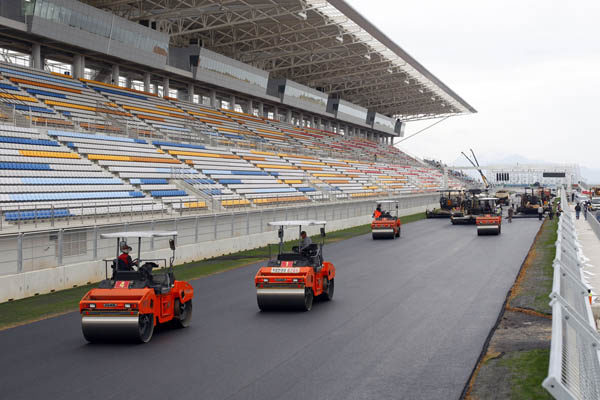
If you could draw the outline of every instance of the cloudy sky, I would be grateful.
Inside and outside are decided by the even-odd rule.
[[[498,2],[475,0],[436,1],[430,0],[346,0],[357,10],[469,103],[478,110],[477,114],[450,118],[420,135],[403,143],[400,147],[418,156],[440,159],[451,164],[458,159],[461,151],[472,147],[484,162],[492,162],[516,156],[550,162],[576,162],[586,167],[600,170],[600,1],[511,0]],[[430,122],[408,124],[406,132],[408,136]]]

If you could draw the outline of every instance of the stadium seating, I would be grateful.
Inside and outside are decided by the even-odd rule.
[[[294,126],[288,123],[224,109],[217,109],[105,83],[69,77],[14,65],[0,64],[0,121],[14,118],[13,109],[31,124],[48,125],[49,130],[0,126],[0,177],[4,184],[0,191],[0,206],[7,222],[121,213],[202,211],[215,207],[219,208],[268,206],[302,202],[432,192],[441,189],[443,178],[441,170],[426,165],[392,146],[315,128]],[[462,182],[451,175],[447,180],[450,188],[462,187]]]
[[[102,214],[118,212],[127,212],[160,211],[158,207],[152,208],[152,201],[145,200],[143,194],[134,187],[104,170],[57,141],[40,134],[37,129],[0,126],[0,180],[3,184],[0,188],[0,205],[8,220],[14,221],[19,220],[53,218]]]
[[[194,170],[154,146],[143,139],[135,139],[102,135],[95,135],[71,132],[50,130],[48,134],[71,148],[75,149],[78,153],[126,181],[136,189],[148,196],[163,204],[167,204],[176,209],[207,208],[207,203],[191,195],[181,185],[180,181],[187,179],[202,179],[203,177]]]

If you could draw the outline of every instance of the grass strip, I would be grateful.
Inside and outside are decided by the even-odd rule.
[[[550,353],[550,349],[536,349],[532,350],[507,353],[497,360],[499,366],[506,368],[509,372],[509,376],[511,388],[511,400],[539,400],[552,399],[552,396],[541,386],[541,382],[547,377]]]
[[[0,304],[0,330],[47,318],[76,310],[81,299],[87,291],[97,286],[97,283],[73,288],[4,303]],[[176,279],[188,281],[261,261],[269,258],[269,249],[267,245],[259,248],[244,251],[200,261],[186,263],[175,266]],[[326,240],[328,244],[370,233],[370,223],[354,227],[327,233]],[[401,217],[403,224],[425,219],[425,213],[420,213]],[[284,247],[285,251],[291,251],[291,247],[298,243],[293,240],[285,242]],[[313,242],[320,243],[320,235],[312,236]],[[273,245],[271,251],[275,254],[278,248]],[[273,231],[275,243],[276,239],[276,231]]]

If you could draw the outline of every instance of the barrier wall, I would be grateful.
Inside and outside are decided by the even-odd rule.
[[[204,215],[119,224],[110,224],[64,229],[57,229],[9,235],[0,238],[0,302],[28,297],[34,295],[99,281],[105,278],[105,264],[103,259],[113,259],[116,255],[116,240],[101,239],[100,234],[109,232],[155,230],[176,230],[179,234],[177,239],[176,264],[200,260],[264,246],[278,241],[276,228],[267,225],[269,221],[284,220],[326,220],[329,232],[369,223],[375,204],[375,200],[316,205]],[[414,214],[438,205],[439,198],[437,194],[399,197],[400,215]],[[171,255],[167,238],[142,240],[142,258],[161,258],[168,259]],[[318,233],[318,227],[308,227],[307,232],[312,235]],[[293,238],[298,232],[294,229],[286,237]],[[133,250],[137,255],[137,243],[131,243]]]

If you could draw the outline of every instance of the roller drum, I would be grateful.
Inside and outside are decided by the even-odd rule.
[[[394,229],[390,228],[388,229],[373,229],[372,232],[372,238],[375,239],[390,238],[394,238],[395,234]]]
[[[87,341],[92,342],[122,341],[133,342],[148,342],[152,336],[153,330],[153,321],[151,316],[141,314],[139,315],[126,316],[110,315],[82,315],[82,331],[84,336]]]
[[[500,227],[497,225],[478,225],[477,228],[477,234],[481,236],[482,235],[498,235],[500,232]]]
[[[261,310],[292,309],[304,310],[306,307],[305,292],[305,288],[257,288],[257,301],[258,305]]]

